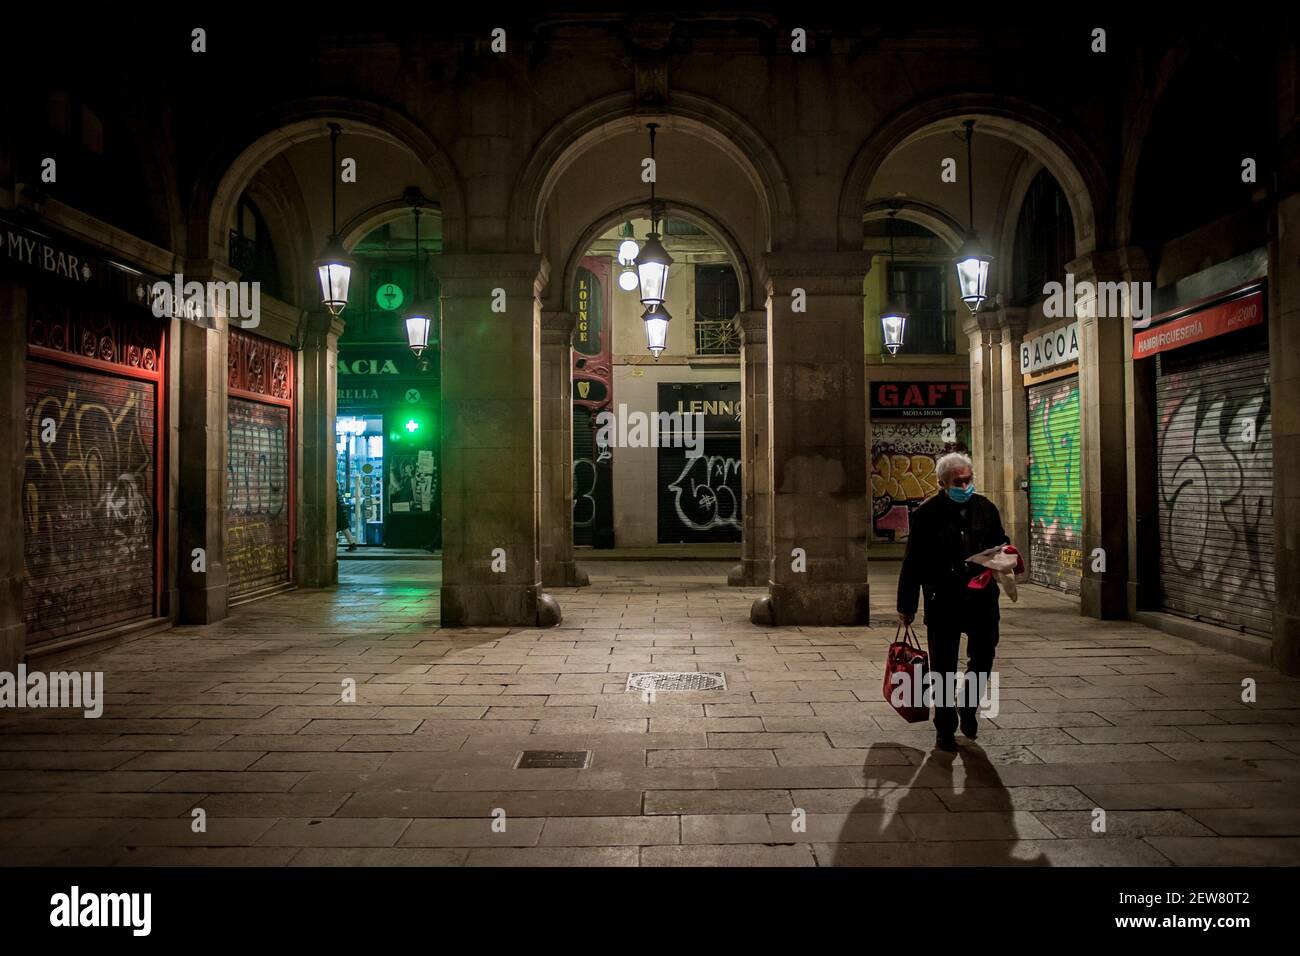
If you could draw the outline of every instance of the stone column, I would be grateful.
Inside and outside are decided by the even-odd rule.
[[[999,504],[1003,487],[1002,462],[1003,435],[1001,421],[1003,408],[1002,387],[1002,372],[1003,360],[999,320],[996,311],[985,311],[963,318],[963,330],[968,339],[970,359],[971,456],[977,491]]]
[[[1001,378],[1000,415],[1001,493],[997,502],[1005,529],[1017,548],[1027,554],[1029,550],[1029,518],[1028,497],[1021,487],[1027,478],[1028,437],[1027,424],[1027,398],[1020,366],[1020,351],[1027,328],[1027,317],[1022,307],[1001,307],[996,314],[1001,332]]]
[[[1300,470],[1300,191],[1277,201],[1277,220],[1269,242],[1269,333],[1274,489],[1274,568],[1276,587],[1272,664],[1284,673],[1300,676],[1300,490],[1296,483]],[[1300,162],[1292,162],[1293,177],[1300,181]]]
[[[1123,354],[1125,387],[1127,534],[1128,562],[1125,586],[1125,608],[1128,615],[1159,607],[1159,574],[1160,538],[1158,519],[1158,480],[1156,448],[1156,370],[1154,361],[1133,362],[1133,331],[1131,318],[1124,322]],[[1136,247],[1129,247],[1121,256],[1125,282],[1145,282],[1151,279],[1150,267],[1144,253]]]
[[[9,517],[6,533],[0,537],[0,670],[14,672],[25,651],[25,629],[23,600],[25,576],[23,501],[26,424],[25,363],[27,328],[27,286],[7,277],[0,276],[0,435],[0,502]]]
[[[772,555],[768,595],[754,603],[750,619],[759,624],[855,625],[869,623],[867,554],[870,508],[867,459],[862,286],[872,258],[865,252],[798,252],[766,256],[767,289],[770,498]]]
[[[767,310],[742,311],[737,317],[742,333],[741,360],[741,385],[743,400],[742,427],[742,548],[741,563],[729,572],[728,583],[734,586],[755,586],[768,584],[772,554],[769,455],[768,447]]]
[[[1080,337],[1079,369],[1081,433],[1082,563],[1081,614],[1098,618],[1121,618],[1127,615],[1128,546],[1127,413],[1125,398],[1125,349],[1127,320],[1121,315],[1098,315],[1100,305],[1109,313],[1116,304],[1094,296],[1081,295],[1076,305]],[[1076,291],[1082,283],[1122,282],[1121,259],[1116,253],[1093,253],[1069,262],[1067,270],[1075,275]],[[1105,571],[1094,571],[1095,556],[1104,556]]]
[[[539,553],[540,311],[539,295],[550,272],[544,258],[533,254],[464,255],[440,256],[438,273],[442,282],[443,540],[442,624],[449,626],[550,626],[560,621],[559,605],[541,590]]]
[[[228,404],[228,324],[224,315],[211,318],[217,327],[210,329],[190,321],[180,321],[180,384],[178,490],[179,531],[178,542],[179,622],[191,624],[206,624],[222,620],[228,614],[228,588],[225,552]],[[238,281],[238,273],[222,264],[208,260],[187,263],[184,274],[187,281]],[[194,571],[193,551],[201,547],[206,555],[206,571]]]
[[[572,364],[571,347],[577,313],[561,311],[542,311],[541,316],[540,422],[540,538],[539,545],[542,585],[550,587],[587,586],[589,577],[575,565],[573,539],[573,501]]]
[[[301,389],[299,403],[301,446],[301,506],[298,512],[298,547],[295,576],[300,587],[331,588],[338,584],[337,543],[336,438],[338,341],[346,326],[343,319],[323,311],[308,316],[302,351],[299,356]]]

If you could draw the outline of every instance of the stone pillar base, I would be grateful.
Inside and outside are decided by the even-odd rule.
[[[558,625],[562,618],[560,609],[553,597],[536,585],[444,585],[441,590],[441,625],[446,626],[503,626],[548,627]]]
[[[182,587],[179,592],[180,608],[180,622],[187,624],[208,624],[215,623],[226,618],[228,613],[228,587],[224,584],[206,587]]]
[[[781,585],[771,584],[770,594],[755,601],[751,609],[751,622],[761,625],[787,626],[798,625],[821,626],[869,625],[868,583],[856,584],[843,583],[835,584]]]
[[[297,566],[295,570],[298,582],[303,588],[320,589],[335,589],[338,585],[338,564],[336,559],[317,565],[302,564]]]
[[[19,623],[0,628],[0,671],[14,673],[23,656],[25,643],[25,624]]]
[[[575,561],[541,562],[541,574],[543,587],[587,587],[590,583],[587,573],[579,568]]]
[[[1094,577],[1085,576],[1081,583],[1080,611],[1082,615],[1100,619],[1122,619],[1128,617],[1128,583],[1122,580],[1104,580]]]
[[[1272,666],[1288,676],[1300,676],[1300,618],[1281,611],[1275,611],[1274,616],[1272,659]]]
[[[770,560],[756,559],[743,559],[740,563],[732,568],[728,574],[728,585],[735,587],[746,587],[765,586],[769,583],[770,573]]]

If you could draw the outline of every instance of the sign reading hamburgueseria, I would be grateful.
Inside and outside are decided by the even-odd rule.
[[[1031,374],[1078,361],[1079,353],[1078,322],[1075,322],[1061,328],[1038,335],[1023,342],[1020,351],[1020,370],[1022,374]]]
[[[1251,326],[1262,324],[1264,320],[1264,292],[1258,288],[1249,293],[1172,319],[1134,334],[1133,358],[1140,359]]]

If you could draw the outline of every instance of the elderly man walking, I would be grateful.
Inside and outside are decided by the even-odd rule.
[[[984,569],[966,559],[988,549],[1009,543],[996,505],[974,491],[973,463],[966,454],[950,453],[941,457],[935,466],[941,490],[914,510],[910,517],[910,531],[898,586],[897,610],[901,624],[911,624],[917,611],[919,590],[925,594],[925,619],[930,668],[936,682],[934,723],[937,733],[936,748],[949,752],[957,750],[955,735],[959,722],[964,735],[973,740],[977,737],[976,689],[987,688],[999,634],[998,587],[993,584],[977,589],[968,586]],[[962,633],[968,634],[967,688],[961,708],[953,695]]]

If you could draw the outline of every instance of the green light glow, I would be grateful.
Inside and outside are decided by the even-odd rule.
[[[412,419],[406,422],[405,427],[408,432],[413,433],[421,427],[416,420]]]

